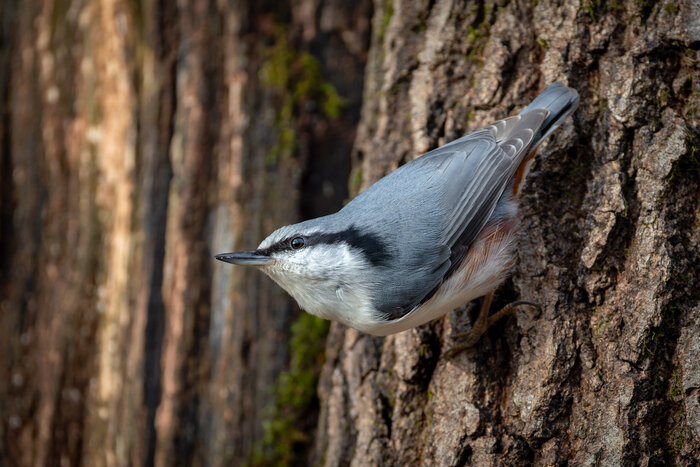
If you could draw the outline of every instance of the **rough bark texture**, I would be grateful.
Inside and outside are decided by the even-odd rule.
[[[468,329],[477,307],[473,304],[429,325],[386,338],[373,338],[333,324],[320,389],[322,411],[316,443],[316,461],[329,465],[602,465],[693,464],[700,456],[700,394],[698,358],[700,347],[700,183],[698,106],[700,102],[700,4],[696,2],[485,2],[376,0],[362,117],[355,148],[355,171],[365,187],[405,161],[491,121],[516,112],[549,83],[557,79],[579,90],[582,99],[579,111],[543,145],[524,191],[518,267],[496,296],[495,309],[517,298],[537,301],[544,308],[538,316],[517,315],[498,324],[471,350],[450,361],[438,358],[451,344],[450,334]]]

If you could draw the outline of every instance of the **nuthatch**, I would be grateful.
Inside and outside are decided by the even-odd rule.
[[[217,259],[230,263],[258,267],[293,296],[304,310],[319,317],[334,320],[372,335],[388,335],[427,323],[476,298],[486,295],[481,312],[463,348],[476,342],[490,324],[513,310],[508,307],[490,318],[488,312],[493,291],[505,280],[515,260],[515,244],[518,227],[518,208],[516,199],[537,147],[563,120],[574,112],[580,100],[577,92],[559,83],[552,83],[518,115],[506,118],[431,151],[397,169],[362,192],[337,213],[280,228],[267,237],[254,251],[215,255]]]

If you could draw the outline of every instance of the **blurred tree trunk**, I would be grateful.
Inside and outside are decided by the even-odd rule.
[[[696,1],[653,2],[483,1],[478,2],[377,0],[361,121],[356,142],[354,172],[365,187],[407,160],[494,120],[517,112],[548,84],[558,79],[580,91],[580,110],[544,143],[524,191],[518,265],[511,278],[497,293],[494,310],[516,298],[534,300],[544,307],[539,317],[515,316],[498,323],[473,349],[450,361],[438,358],[452,344],[451,334],[468,329],[476,304],[423,327],[385,338],[373,338],[335,324],[331,328],[320,390],[322,409],[316,445],[316,460],[326,465],[672,465],[694,465],[700,457],[700,125],[700,4]]]
[[[0,3],[0,418],[0,465],[163,465],[184,464],[229,465],[275,458],[274,446],[264,442],[263,423],[282,392],[273,390],[281,373],[296,361],[288,348],[290,325],[300,313],[287,296],[262,275],[213,261],[212,254],[253,247],[276,226],[338,210],[347,195],[350,155],[361,100],[363,67],[369,42],[370,3],[318,2],[222,1],[86,0],[10,1]],[[302,411],[312,432],[319,404],[313,398],[319,363],[315,359],[310,397],[285,416],[297,422]],[[302,457],[312,438],[289,444]],[[324,334],[320,327],[321,354]]]

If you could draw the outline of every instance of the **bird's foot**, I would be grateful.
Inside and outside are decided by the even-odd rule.
[[[493,296],[492,292],[485,297],[478,317],[471,330],[462,333],[454,334],[452,340],[461,339],[465,339],[451,348],[443,354],[443,358],[450,358],[474,346],[480,339],[487,330],[502,318],[513,314],[518,311],[518,307],[526,305],[541,310],[541,306],[537,303],[525,300],[520,300],[510,303],[494,314],[489,317],[488,313]]]

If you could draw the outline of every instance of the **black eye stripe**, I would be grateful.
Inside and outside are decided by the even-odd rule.
[[[345,243],[351,247],[361,252],[369,262],[377,266],[384,266],[392,256],[384,242],[376,235],[370,232],[365,232],[361,231],[356,227],[352,226],[345,230],[333,233],[317,233],[309,235],[307,239],[307,245],[318,244],[326,244],[330,245],[340,243]]]
[[[263,249],[257,250],[257,253],[261,255],[268,256],[274,253],[299,249],[308,244],[308,241],[300,235],[296,234],[294,236],[288,237],[279,241],[268,247]],[[301,240],[302,244],[296,247],[292,243],[297,239]]]
[[[362,232],[357,228],[353,226],[342,231],[330,233],[314,233],[303,236],[298,234],[288,237],[279,241],[267,248],[256,251],[258,254],[268,256],[274,253],[284,251],[291,251],[307,246],[323,244],[329,245],[341,243],[345,243],[351,247],[361,252],[373,265],[384,266],[392,256],[386,245],[377,235],[367,232]],[[291,243],[298,238],[304,243],[296,249]]]

